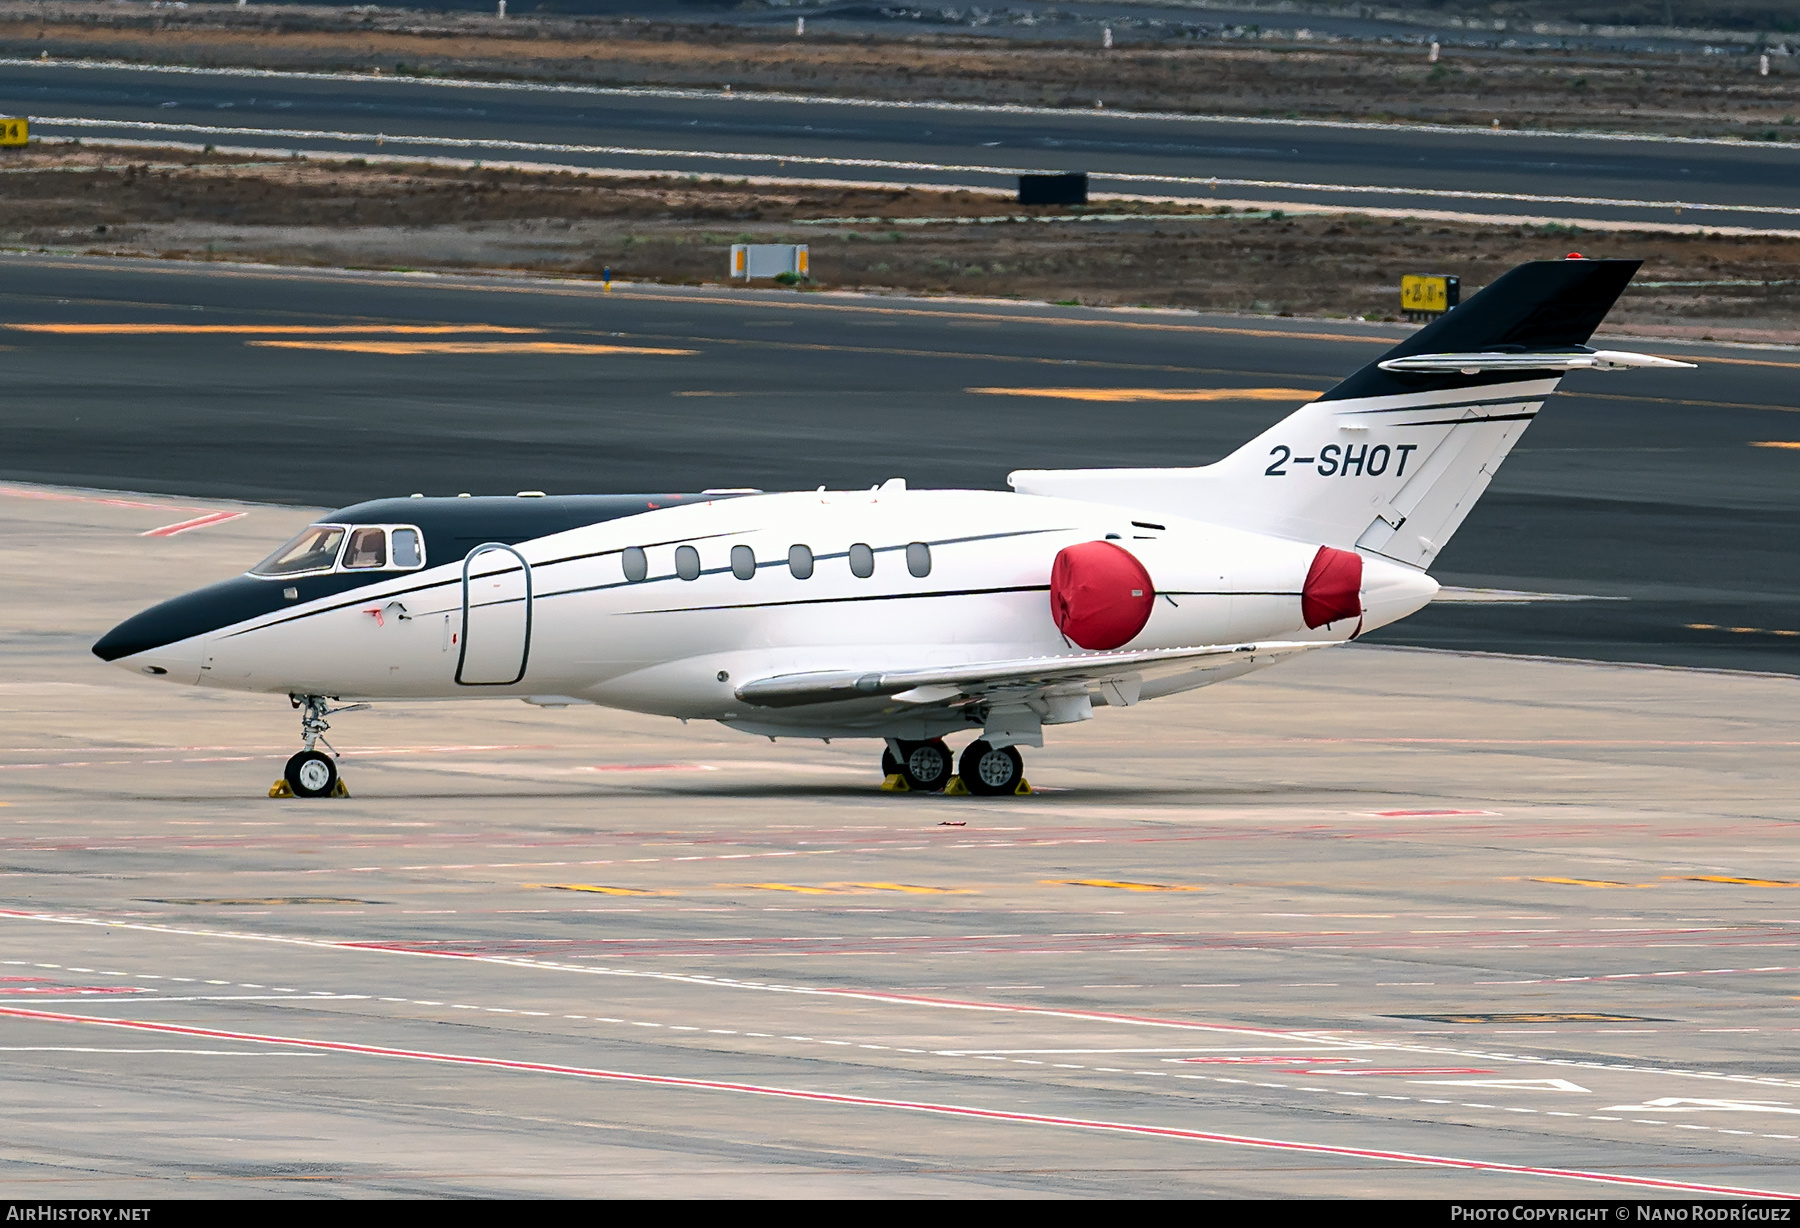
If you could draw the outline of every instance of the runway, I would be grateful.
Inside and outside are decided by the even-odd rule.
[[[406,493],[860,487],[903,475],[915,486],[1001,487],[1013,468],[1204,463],[1225,454],[1401,337],[1401,326],[656,286],[602,288],[589,283],[264,269],[168,262],[13,256],[0,257],[0,331],[8,377],[1,479],[317,506]],[[1433,571],[1445,584],[1609,599],[1530,604],[1438,604],[1375,637],[1392,644],[1800,673],[1791,544],[1800,507],[1800,448],[1756,446],[1800,442],[1792,377],[1800,358],[1780,348],[1618,343],[1700,361],[1697,372],[1572,376],[1513,454]],[[274,544],[273,537],[230,560],[241,569]]]
[[[1562,135],[1384,124],[1193,117],[931,103],[889,103],[699,91],[548,86],[341,75],[0,61],[0,110],[33,116],[33,132],[43,136],[157,141],[351,155],[435,156],[644,171],[1012,188],[1021,171],[1088,170],[1095,190],[1234,201],[1584,221],[1781,230],[1800,229],[1800,153],[1781,143]]]
[[[0,1080],[21,1132],[0,1157],[13,1198],[444,1196],[1064,1196],[1648,1199],[1795,1193],[1800,1077],[1791,1059],[1796,968],[1791,804],[1800,700],[1792,680],[1346,647],[1194,695],[1139,706],[1057,736],[1028,762],[1037,795],[998,801],[880,794],[868,745],[787,745],[593,709],[546,712],[504,702],[382,707],[335,721],[351,798],[306,804],[261,796],[297,738],[281,701],[172,688],[97,663],[86,645],[123,612],[223,575],[310,517],[309,509],[15,486],[0,492],[10,587],[0,617]]]

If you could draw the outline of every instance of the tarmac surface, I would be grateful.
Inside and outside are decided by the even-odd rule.
[[[814,294],[520,280],[286,270],[173,262],[0,256],[0,335],[7,375],[0,480],[321,506],[405,494],[861,487],[902,475],[915,486],[1000,488],[1013,468],[1206,463],[1232,450],[1405,335],[1404,326]],[[1794,350],[1626,340],[1617,345],[1698,360],[1699,371],[1570,376],[1433,569],[1445,585],[1594,597],[1571,602],[1439,604],[1373,637],[1384,643],[1800,673],[1800,578],[1792,564],[1800,501]],[[276,545],[276,533],[230,559],[239,570]]]
[[[1349,647],[1060,732],[1027,763],[1038,794],[999,801],[880,794],[872,743],[767,744],[710,728],[589,709],[548,712],[500,702],[379,707],[334,722],[351,798],[307,803],[262,796],[298,737],[282,700],[170,687],[96,662],[86,646],[118,617],[229,573],[309,518],[309,510],[13,485],[0,493],[0,978],[0,1094],[13,1121],[0,1176],[11,1198],[322,1196],[1340,1196],[1645,1199],[1701,1193],[1800,1193],[1794,809],[1800,686],[1793,679]]]
[[[628,170],[1013,188],[1021,172],[1083,170],[1101,191],[1225,200],[1560,220],[1800,230],[1800,153],[1792,143],[1645,139],[1332,122],[1191,117],[934,103],[878,103],[690,90],[622,89],[25,61],[0,61],[0,112],[30,115],[36,136],[164,141],[346,155],[437,156]]]

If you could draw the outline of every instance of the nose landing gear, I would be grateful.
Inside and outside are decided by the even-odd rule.
[[[337,768],[335,750],[323,736],[330,727],[326,719],[327,715],[369,708],[368,704],[355,704],[331,709],[327,697],[314,695],[290,696],[293,706],[301,711],[302,749],[287,761],[282,778],[271,787],[269,797],[349,797]],[[321,742],[332,752],[329,756],[315,749],[315,744]]]

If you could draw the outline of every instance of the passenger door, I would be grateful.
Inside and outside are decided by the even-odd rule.
[[[464,686],[510,685],[521,681],[527,668],[532,625],[532,576],[529,563],[515,548],[498,542],[479,545],[465,558],[462,573],[462,628],[455,681]]]

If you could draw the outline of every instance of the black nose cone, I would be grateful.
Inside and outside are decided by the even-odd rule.
[[[225,627],[290,604],[283,599],[281,584],[240,576],[166,601],[123,621],[94,644],[92,651],[102,660],[111,662]]]

